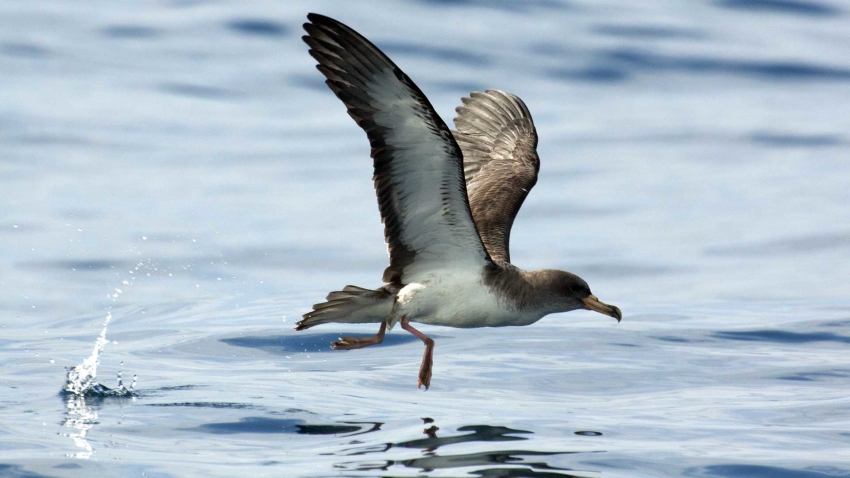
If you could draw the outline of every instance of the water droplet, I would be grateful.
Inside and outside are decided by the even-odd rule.
[[[16,223],[15,225],[14,223],[13,228],[19,228],[19,227]]]
[[[50,361],[51,364],[54,364],[55,362],[54,358],[53,360],[52,358]]]
[[[142,236],[142,240],[145,241],[147,240],[147,237],[146,236]]]
[[[602,434],[601,432],[591,431],[578,431],[574,432],[576,435],[587,436],[601,436]]]

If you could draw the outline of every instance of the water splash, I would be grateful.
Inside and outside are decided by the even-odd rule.
[[[67,396],[86,397],[136,397],[135,388],[137,378],[134,374],[132,383],[127,388],[123,383],[121,372],[118,373],[118,384],[116,388],[112,389],[96,382],[97,370],[100,355],[108,343],[106,335],[108,325],[112,318],[112,313],[108,312],[101,331],[97,339],[91,355],[84,360],[82,364],[67,369],[66,383],[62,393]]]
[[[88,460],[95,452],[87,437],[88,432],[98,421],[98,414],[95,408],[86,404],[86,397],[97,400],[109,397],[136,398],[135,386],[137,378],[135,374],[129,388],[124,385],[121,372],[118,373],[118,382],[116,388],[112,389],[101,384],[96,381],[99,358],[108,343],[106,335],[108,325],[112,318],[112,313],[108,312],[101,331],[96,341],[91,355],[80,364],[69,369],[67,367],[66,384],[61,393],[66,399],[67,414],[62,424],[73,431],[61,435],[71,438],[76,446],[82,450],[65,456]]]

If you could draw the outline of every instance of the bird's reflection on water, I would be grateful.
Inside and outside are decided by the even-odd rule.
[[[347,455],[360,455],[372,453],[386,452],[392,448],[420,448],[426,453],[433,452],[443,446],[471,442],[489,442],[526,440],[528,438],[512,435],[519,434],[529,434],[533,432],[512,429],[506,427],[482,425],[465,426],[458,428],[458,432],[472,432],[459,435],[437,437],[438,427],[432,425],[423,431],[427,438],[418,439],[397,443],[387,443],[377,446],[359,448],[351,450]],[[426,425],[433,422],[429,419],[425,419]]]
[[[464,476],[478,476],[488,478],[576,478],[596,476],[591,470],[577,470],[549,464],[549,457],[595,453],[600,451],[543,451],[511,446],[501,450],[498,442],[527,442],[534,432],[501,426],[481,425],[462,426],[451,432],[441,431],[433,419],[425,418],[422,436],[403,441],[375,443],[385,423],[365,421],[313,422],[314,414],[302,409],[287,409],[282,416],[244,416],[236,420],[207,423],[194,427],[176,429],[182,432],[201,432],[219,435],[235,435],[282,434],[332,436],[343,438],[358,437],[347,441],[349,448],[321,454],[346,457],[347,461],[334,463],[335,469],[359,472],[378,471],[388,472],[400,468],[416,470],[420,473],[439,472],[456,472]],[[66,456],[82,459],[91,458],[95,451],[88,439],[88,433],[98,422],[98,412],[104,400],[116,398],[95,396],[88,397],[69,395],[64,397],[67,409],[62,425],[70,430],[62,435],[72,439],[78,450]],[[175,402],[147,404],[158,407],[180,407],[191,409],[255,410],[251,405],[223,402]],[[600,432],[584,430],[573,432],[579,436],[600,437]],[[481,443],[492,443],[495,449],[482,451]],[[391,458],[381,459],[374,454],[395,454]],[[473,451],[468,453],[451,453],[446,450]]]
[[[63,433],[62,435],[72,439],[76,447],[80,449],[75,453],[66,454],[66,456],[84,459],[89,459],[95,451],[88,441],[87,436],[88,431],[98,422],[98,414],[95,406],[87,406],[85,397],[79,396],[68,396],[66,402],[67,411],[66,416],[61,425],[71,430],[67,433]]]
[[[562,451],[552,452],[512,449],[461,454],[436,453],[442,447],[474,442],[500,442],[529,440],[525,435],[533,432],[500,426],[478,425],[464,426],[457,429],[460,434],[440,436],[439,428],[432,424],[433,420],[425,418],[425,437],[402,442],[358,447],[344,450],[337,454],[347,456],[357,456],[388,452],[392,449],[407,448],[417,448],[422,450],[422,456],[415,458],[396,460],[354,461],[335,464],[337,468],[355,471],[386,471],[395,466],[418,469],[422,472],[451,469],[468,468],[479,468],[468,471],[468,475],[492,478],[503,477],[558,477],[558,478],[587,476],[585,471],[580,475],[571,474],[576,470],[552,466],[545,462],[542,457],[583,453],[598,453],[592,452]]]
[[[300,425],[296,425],[298,434],[315,435],[346,434],[345,436],[352,436],[379,431],[382,423],[378,422],[342,422],[344,425],[314,425],[308,424]]]
[[[74,453],[67,453],[65,456],[82,459],[89,459],[96,451],[89,441],[88,434],[93,427],[99,423],[98,413],[105,399],[118,400],[135,399],[135,395],[119,395],[115,394],[116,389],[110,389],[98,384],[99,388],[89,391],[87,395],[78,395],[71,393],[59,394],[66,406],[65,417],[60,424],[69,430],[60,434],[72,439],[78,450]]]

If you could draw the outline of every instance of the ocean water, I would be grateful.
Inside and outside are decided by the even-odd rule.
[[[833,0],[566,1],[234,2],[179,0],[129,3],[0,1],[0,477],[138,476],[457,477],[849,477],[850,468],[850,3]],[[422,326],[436,341],[434,377],[428,392],[415,388],[422,344],[404,331],[394,329],[381,346],[341,353],[328,347],[340,334],[375,334],[374,325],[330,325],[296,333],[292,326],[311,305],[345,284],[376,287],[387,259],[372,186],[368,142],[323,82],[299,37],[308,11],[322,12],[349,24],[385,50],[419,85],[448,123],[461,97],[476,89],[499,88],[522,96],[533,113],[540,137],[541,175],[513,227],[512,257],[521,268],[564,268],[584,277],[601,300],[622,307],[623,323],[587,311],[552,315],[529,327],[467,330]],[[126,386],[137,376],[133,396],[63,396],[67,368],[81,365],[102,344],[96,381],[114,390],[120,371]]]

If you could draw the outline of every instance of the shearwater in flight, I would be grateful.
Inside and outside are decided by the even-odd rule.
[[[509,240],[511,225],[538,175],[537,133],[526,105],[516,96],[497,90],[471,93],[457,109],[454,132],[445,125],[421,90],[376,46],[348,26],[319,14],[309,14],[304,38],[328,86],[346,106],[349,114],[368,136],[374,165],[374,181],[390,262],[383,275],[384,286],[374,290],[349,285],[330,294],[297,324],[296,331],[327,323],[380,323],[380,329],[373,338],[342,337],[332,347],[340,351],[380,344],[386,331],[397,323],[426,344],[419,374],[419,386],[429,387],[432,374],[434,341],[412,326],[411,322],[464,328],[530,325],[548,314],[586,308],[622,320],[619,308],[598,301],[582,278],[561,270],[524,271],[510,263]]]

